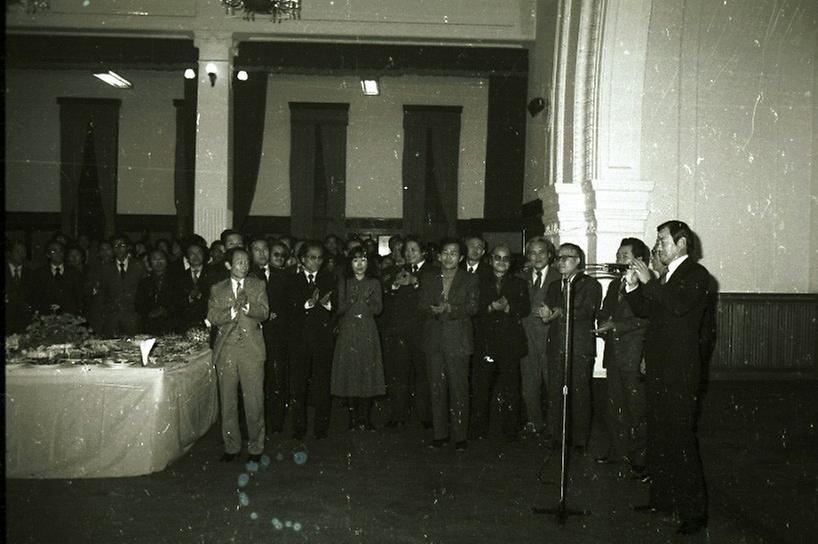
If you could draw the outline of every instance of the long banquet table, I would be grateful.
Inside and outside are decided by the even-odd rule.
[[[186,452],[215,422],[218,412],[216,373],[212,366],[210,350],[205,350],[182,362],[169,363],[164,366],[109,368],[103,365],[63,365],[53,368],[25,366],[6,368],[6,478],[81,478],[135,476],[163,470],[169,463]]]

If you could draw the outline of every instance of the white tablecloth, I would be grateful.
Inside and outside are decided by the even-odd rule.
[[[121,369],[95,365],[60,366],[56,368],[36,368],[25,366],[6,369],[6,478],[73,478],[135,476],[163,470],[172,461],[187,451],[216,421],[218,410],[216,374],[212,367],[210,349],[191,357],[189,361],[155,368],[136,366]]]

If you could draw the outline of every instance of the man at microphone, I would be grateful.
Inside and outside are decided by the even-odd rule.
[[[662,512],[674,514],[682,521],[677,531],[682,534],[693,534],[705,527],[707,514],[705,485],[695,432],[695,419],[702,365],[699,343],[701,325],[708,298],[709,272],[688,256],[694,248],[694,237],[689,227],[684,222],[673,220],[661,224],[657,229],[658,259],[667,267],[658,279],[653,276],[646,263],[639,259],[632,259],[626,276],[626,299],[635,314],[649,319],[644,348],[646,369],[647,405],[647,462],[651,479],[649,503],[634,509],[643,512]]]
[[[556,439],[560,435],[562,412],[562,389],[564,382],[564,367],[566,328],[566,312],[570,315],[571,346],[570,367],[570,437],[565,438],[574,448],[575,453],[583,456],[586,452],[591,423],[591,380],[595,356],[596,342],[594,332],[596,318],[602,298],[602,288],[597,280],[584,274],[585,258],[583,250],[575,244],[565,243],[558,248],[557,267],[562,279],[550,284],[545,300],[546,307],[543,313],[543,320],[550,323],[547,350],[547,358],[549,382],[548,386],[548,420],[550,433],[555,439],[550,445],[555,448],[560,444]],[[570,288],[571,302],[570,313],[566,308],[566,297]]]

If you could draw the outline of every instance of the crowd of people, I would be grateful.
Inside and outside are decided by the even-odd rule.
[[[397,429],[415,420],[433,432],[432,449],[452,443],[458,451],[487,436],[490,418],[496,413],[506,441],[537,435],[552,449],[561,446],[563,383],[568,383],[570,404],[567,442],[575,455],[585,455],[591,427],[591,382],[598,335],[606,339],[608,451],[597,463],[626,463],[636,478],[651,479],[651,499],[644,511],[675,511],[682,516],[684,532],[694,532],[704,526],[704,485],[693,431],[701,312],[707,295],[706,270],[686,257],[694,241],[686,224],[674,221],[661,225],[653,252],[638,238],[623,238],[616,256],[624,274],[610,283],[603,300],[602,285],[585,271],[585,251],[570,242],[556,247],[545,237],[528,239],[522,257],[503,244],[490,248],[479,235],[431,244],[415,236],[392,236],[388,255],[379,255],[376,240],[350,235],[346,241],[330,235],[323,241],[261,236],[247,237],[229,228],[211,245],[197,235],[187,240],[133,244],[122,234],[94,244],[84,236],[74,242],[59,234],[46,245],[46,265],[30,271],[21,242],[6,241],[6,333],[22,331],[34,313],[61,312],[83,316],[101,336],[182,333],[192,328],[209,328],[220,393],[225,462],[234,460],[243,449],[238,406],[241,398],[247,425],[249,458],[260,459],[267,435],[283,432],[289,413],[293,438],[304,439],[308,429],[308,402],[314,406],[312,434],[317,440],[328,436],[333,395],[345,400],[351,430],[372,430],[372,399],[385,399],[389,428]],[[570,289],[571,341],[566,342],[566,294]],[[570,351],[570,377],[563,375],[566,348]],[[495,390],[498,411],[491,410]]]

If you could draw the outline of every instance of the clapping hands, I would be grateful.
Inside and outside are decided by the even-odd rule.
[[[492,302],[490,306],[491,310],[496,311],[507,313],[510,311],[509,303],[505,296],[502,297]]]

